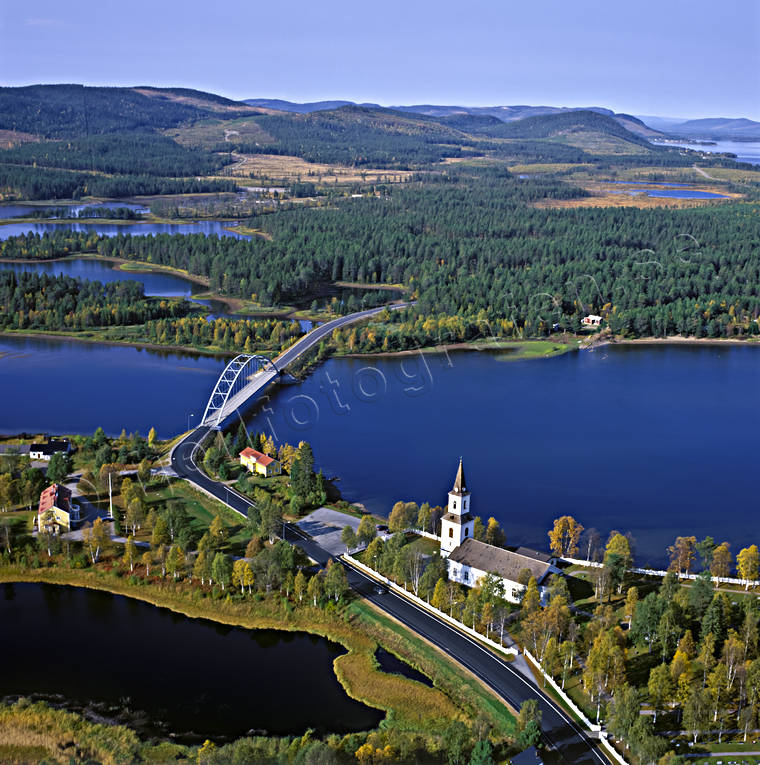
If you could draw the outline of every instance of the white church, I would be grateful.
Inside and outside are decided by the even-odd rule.
[[[467,487],[461,458],[453,487],[448,494],[447,512],[441,520],[440,553],[447,559],[449,579],[474,588],[487,573],[497,574],[503,581],[505,597],[511,602],[518,603],[524,587],[519,583],[520,575],[527,571],[536,579],[542,599],[545,599],[548,577],[557,571],[553,556],[523,547],[508,549],[487,544],[473,538],[475,517],[470,512],[470,492]]]

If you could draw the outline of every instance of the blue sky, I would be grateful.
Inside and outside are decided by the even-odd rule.
[[[341,0],[270,2],[231,0],[213,3],[190,0],[113,1],[1,0],[0,5],[0,84],[19,85],[46,82],[77,82],[86,84],[184,86],[219,93],[233,98],[275,97],[302,101],[339,98],[385,104],[440,103],[475,105],[513,104],[598,105],[629,113],[681,117],[744,116],[760,120],[760,3],[756,0],[639,0],[635,3],[591,0],[470,0],[466,3],[447,0],[385,0],[373,3]]]

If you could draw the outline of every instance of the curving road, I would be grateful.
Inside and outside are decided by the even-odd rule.
[[[472,639],[401,596],[386,590],[382,594],[376,593],[375,584],[367,575],[344,562],[351,587],[377,607],[438,647],[469,670],[514,708],[519,708],[522,702],[530,698],[538,699],[542,712],[542,731],[544,738],[554,750],[550,755],[551,761],[572,764],[606,765],[608,761],[600,752],[598,748],[558,705],[505,661]],[[171,455],[171,465],[176,475],[191,482],[246,517],[252,501],[224,484],[211,479],[196,466],[196,456],[201,443],[212,428],[202,425],[188,434],[174,449]],[[335,329],[376,313],[384,309],[373,309],[337,319],[314,330],[278,357],[275,362],[280,370]],[[323,566],[332,555],[296,526],[286,523],[283,527],[283,537],[303,548],[308,556]]]

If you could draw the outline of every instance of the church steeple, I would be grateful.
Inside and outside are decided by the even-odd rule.
[[[441,520],[441,554],[445,557],[455,549],[467,539],[472,537],[474,532],[474,519],[470,512],[470,493],[467,488],[463,465],[463,461],[461,457],[453,486],[448,495],[448,505],[447,512]]]
[[[470,494],[467,490],[463,467],[463,458],[460,457],[460,461],[453,488],[451,493],[459,495]]]

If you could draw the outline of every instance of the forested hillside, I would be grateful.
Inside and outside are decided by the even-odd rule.
[[[165,129],[207,118],[218,116],[220,102],[230,105],[235,103],[214,95],[179,89],[144,89],[144,93],[134,88],[88,87],[80,85],[36,85],[16,88],[0,87],[0,129],[15,130],[49,138],[63,138],[132,131]],[[235,107],[238,114],[227,112],[230,117],[254,111],[242,103]]]
[[[158,177],[151,175],[118,175],[108,176],[79,172],[0,163],[0,193],[14,194],[23,199],[33,200],[56,199],[79,199],[85,196],[113,198],[140,195],[176,194],[233,191],[238,187],[233,180],[214,180],[197,177],[185,178]]]
[[[227,155],[213,155],[207,152],[186,149],[169,138],[152,133],[131,133],[85,137],[61,141],[29,142],[0,153],[3,162],[7,163],[121,174],[132,174],[158,176],[179,176],[206,175],[216,171],[229,161]]]
[[[473,149],[474,139],[456,129],[444,126],[425,118],[399,114],[389,110],[349,106],[333,110],[306,114],[268,115],[255,117],[255,122],[275,140],[275,144],[238,144],[239,150],[246,153],[271,153],[298,156],[312,162],[335,163],[362,166],[389,167],[403,169],[439,161],[447,157],[459,157],[466,153],[478,153]]]

